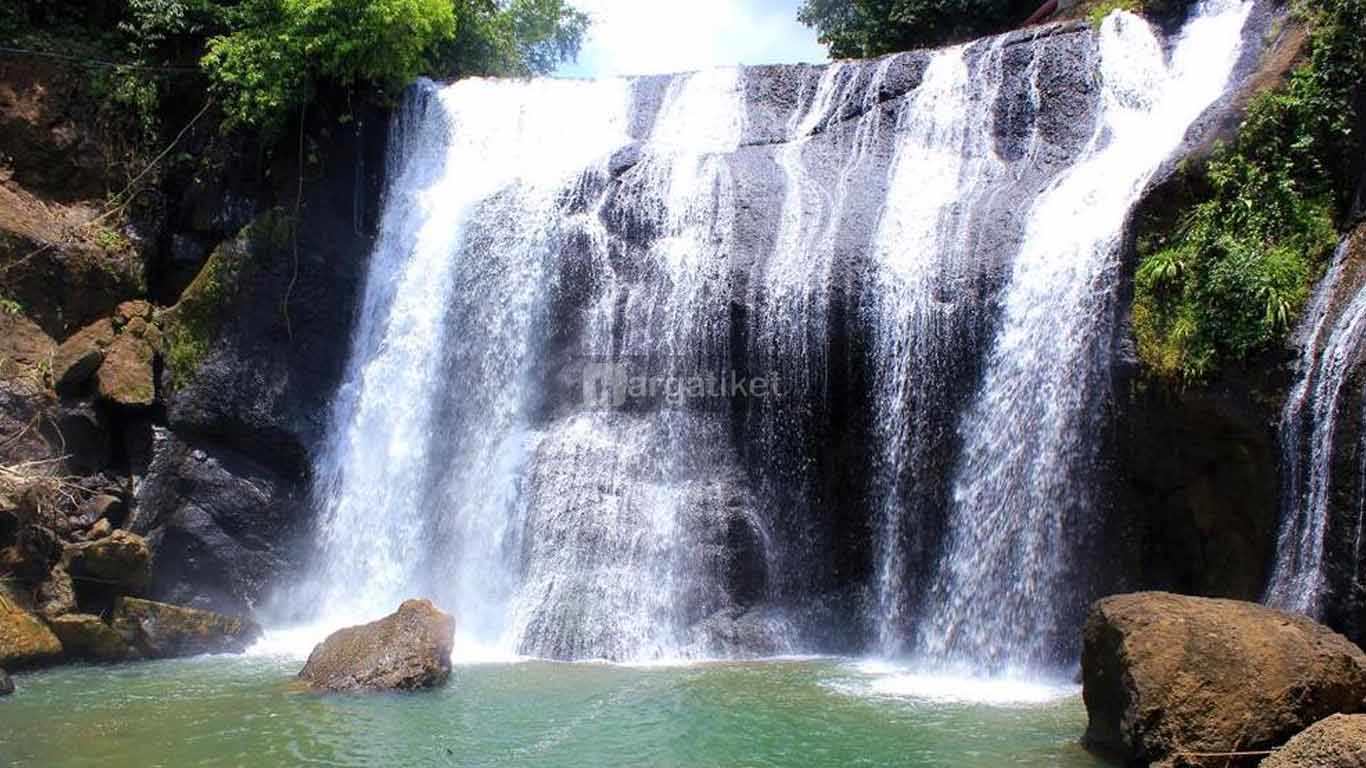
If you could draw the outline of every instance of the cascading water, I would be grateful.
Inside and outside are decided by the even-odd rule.
[[[320,601],[332,618],[353,620],[389,610],[396,596],[411,593],[450,594],[467,631],[481,637],[496,636],[503,628],[498,602],[510,599],[516,581],[502,565],[503,551],[516,547],[517,481],[531,437],[526,432],[528,372],[559,225],[554,198],[578,173],[628,141],[628,93],[621,82],[590,84],[548,81],[515,84],[470,79],[442,89],[421,84],[407,102],[396,132],[382,229],[373,258],[350,372],[336,406],[332,441],[321,462]],[[455,557],[439,558],[432,542],[448,543]],[[582,117],[570,122],[562,117],[573,110]]]
[[[994,89],[1001,81],[1002,39],[969,62],[967,47],[936,52],[904,114],[887,200],[873,243],[872,258],[882,267],[872,290],[875,372],[876,439],[881,449],[877,464],[882,501],[876,586],[879,648],[889,655],[901,651],[909,610],[911,562],[926,555],[932,544],[914,528],[930,518],[943,499],[936,491],[935,454],[945,452],[944,440],[954,415],[955,377],[974,342],[974,324],[981,320],[976,300],[961,301],[985,264],[973,256],[970,228],[980,201],[1000,189],[1007,164],[997,157],[990,132]]]
[[[1348,563],[1361,561],[1366,481],[1366,462],[1357,467],[1355,499],[1334,471],[1339,453],[1354,448],[1359,456],[1366,457],[1362,447],[1344,445],[1343,420],[1356,414],[1346,412],[1366,399],[1350,377],[1361,363],[1366,333],[1366,291],[1360,288],[1359,266],[1351,263],[1349,241],[1342,243],[1328,272],[1315,291],[1295,340],[1301,347],[1298,378],[1283,407],[1280,425],[1282,495],[1282,517],[1276,558],[1266,597],[1270,605],[1322,618],[1329,587],[1325,570],[1325,556],[1334,508],[1351,504],[1349,529],[1335,532],[1348,541],[1352,555],[1342,559]],[[1360,441],[1360,437],[1349,434],[1344,439]],[[1366,412],[1356,417],[1366,420]]]
[[[856,643],[865,629],[886,655],[916,648],[939,659],[1037,660],[1028,643],[1058,629],[1071,595],[1068,549],[1057,545],[1062,521],[1083,521],[1099,500],[1084,496],[1105,380],[1118,238],[1128,209],[1199,111],[1220,93],[1235,54],[1244,5],[1228,0],[1201,9],[1165,63],[1153,30],[1133,16],[1111,17],[1098,37],[1086,25],[1022,32],[945,50],[819,67],[769,67],[595,82],[474,80],[413,88],[395,125],[385,209],[348,370],[317,471],[318,539],[313,579],[294,596],[296,611],[331,625],[373,618],[412,594],[429,596],[458,616],[458,647],[563,658],[647,659],[780,653]],[[673,382],[720,374],[768,377],[766,394],[613,399],[638,377]]]
[[[1121,236],[1126,218],[1157,168],[1178,148],[1190,124],[1223,92],[1240,52],[1242,28],[1251,5],[1230,0],[1201,3],[1167,57],[1152,28],[1134,16],[1112,13],[1100,29],[1101,114],[1091,139],[1078,161],[1033,202],[1021,250],[1015,261],[1000,320],[977,393],[960,422],[961,451],[953,482],[948,536],[922,644],[929,658],[988,668],[1047,667],[1060,661],[1061,633],[1074,631],[1086,581],[1077,561],[1105,500],[1093,492],[1108,383]]]

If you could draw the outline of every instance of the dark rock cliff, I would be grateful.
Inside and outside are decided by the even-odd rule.
[[[149,534],[157,556],[151,595],[199,607],[238,611],[254,604],[267,586],[281,582],[298,559],[299,535],[307,527],[311,458],[323,435],[328,405],[346,359],[352,323],[378,212],[387,117],[372,109],[351,126],[337,123],[332,115],[316,114],[306,129],[314,139],[313,157],[302,160],[290,152],[278,153],[271,177],[282,180],[271,198],[282,204],[259,220],[249,236],[221,247],[220,254],[243,262],[217,310],[221,315],[208,331],[207,345],[193,370],[177,377],[169,368],[163,373],[166,403],[165,427],[156,429],[144,480],[136,489],[132,529]],[[227,204],[244,195],[227,193]],[[297,219],[290,203],[297,198]]]

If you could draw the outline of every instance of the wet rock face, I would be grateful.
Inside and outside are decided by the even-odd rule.
[[[1354,713],[1366,710],[1366,653],[1343,637],[1310,620],[1253,604],[1150,592],[1105,598],[1094,605],[1085,629],[1082,664],[1084,693],[1089,719],[1085,742],[1090,748],[1132,763],[1172,761],[1182,752],[1224,752],[1275,748],[1318,720],[1335,713]]]
[[[1335,715],[1320,721],[1292,739],[1261,764],[1261,768],[1366,768],[1366,715]]]
[[[445,684],[450,672],[455,620],[425,600],[410,600],[403,603],[396,613],[372,623],[340,630],[331,635],[314,649],[298,676],[315,690],[334,691],[388,690],[409,691]]]
[[[190,442],[165,429],[155,430],[154,454],[147,478],[137,491],[135,509],[128,522],[129,529],[146,535],[156,559],[148,593],[154,599],[232,614],[248,614],[269,585],[286,582],[303,521],[300,511],[305,503],[302,478],[280,474],[267,466],[221,445]]]

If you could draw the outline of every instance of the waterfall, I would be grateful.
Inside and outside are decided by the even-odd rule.
[[[319,462],[320,521],[318,602],[332,616],[354,620],[389,611],[404,594],[440,594],[460,609],[462,625],[477,634],[498,634],[503,616],[492,604],[510,597],[514,579],[502,566],[502,551],[516,547],[517,484],[531,437],[526,432],[527,387],[546,275],[562,222],[555,216],[557,196],[568,181],[627,141],[628,94],[622,82],[584,83],[541,81],[519,83],[468,80],[443,88],[420,83],[396,120],[382,228],[372,260],[348,376],[335,405],[330,443]],[[432,541],[449,542],[451,557],[436,559]]]
[[[1035,199],[1004,298],[1000,324],[984,364],[981,382],[958,427],[962,445],[953,479],[948,535],[925,631],[924,651],[932,658],[975,665],[1045,667],[1062,660],[1053,656],[1068,645],[1060,635],[1076,630],[1086,581],[1078,559],[1104,504],[1094,489],[1108,383],[1121,235],[1126,218],[1155,171],[1179,146],[1189,126],[1224,90],[1237,58],[1249,4],[1219,0],[1202,4],[1174,44],[1169,62],[1153,29],[1133,15],[1111,14],[1100,29],[1101,111],[1093,135],[1077,162]]]
[[[1281,500],[1282,515],[1276,557],[1266,597],[1269,605],[1322,618],[1329,589],[1324,564],[1332,516],[1343,490],[1334,470],[1341,451],[1354,449],[1361,458],[1366,456],[1366,445],[1344,446],[1345,440],[1361,441],[1360,437],[1340,434],[1348,410],[1366,401],[1350,377],[1361,361],[1361,351],[1366,340],[1366,290],[1361,290],[1348,239],[1339,247],[1328,272],[1315,290],[1295,338],[1301,349],[1298,367],[1299,376],[1283,407],[1279,429],[1282,489]],[[1366,458],[1356,468],[1352,531],[1337,531],[1337,535],[1352,538],[1352,562],[1358,562],[1362,552],[1363,502],[1366,498]]]
[[[917,650],[939,660],[1035,661],[1076,596],[1072,545],[1062,546],[1062,525],[1085,527],[1104,501],[1089,494],[1105,400],[1119,236],[1129,209],[1196,115],[1221,92],[1236,54],[1245,4],[1212,0],[1172,44],[1169,63],[1155,32],[1133,15],[1111,16],[1098,35],[1084,24],[1024,31],[955,47],[824,66],[730,68],[667,76],[585,81],[477,79],[411,88],[393,125],[384,211],[345,377],[316,469],[317,546],[308,582],[290,595],[293,611],[330,626],[373,618],[411,595],[429,596],[457,616],[457,652],[623,660],[759,655],[873,645],[888,656]]]
[[[885,654],[900,651],[910,606],[912,555],[923,558],[931,544],[906,529],[930,518],[928,508],[943,502],[932,486],[940,474],[933,465],[954,414],[953,386],[959,367],[955,361],[973,348],[971,324],[980,321],[981,304],[960,300],[969,292],[975,270],[981,267],[971,250],[970,226],[981,197],[996,190],[1006,166],[997,156],[990,133],[993,90],[1000,82],[1003,39],[998,39],[970,65],[967,48],[954,48],[936,53],[926,69],[924,80],[907,105],[891,173],[887,202],[873,242],[873,260],[882,266],[871,299],[877,366],[874,379],[875,435],[880,448],[877,467],[882,499],[876,584],[878,645]]]

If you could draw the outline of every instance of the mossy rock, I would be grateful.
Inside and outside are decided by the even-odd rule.
[[[178,388],[190,381],[218,338],[228,309],[260,260],[283,250],[292,236],[292,221],[283,212],[276,210],[264,214],[234,237],[217,247],[175,305],[161,314],[160,320],[164,337],[163,349],[172,385]]]
[[[151,658],[166,658],[216,653],[241,653],[259,638],[261,631],[259,626],[249,619],[128,597],[122,597],[117,600],[109,623],[136,653]]]
[[[137,592],[145,587],[150,578],[152,557],[149,546],[144,538],[123,530],[117,530],[108,536],[94,541],[68,545],[63,554],[64,566],[75,580],[101,583],[126,591]]]
[[[55,662],[62,657],[62,646],[58,638],[38,617],[21,607],[8,595],[0,590],[0,667],[9,669]]]
[[[68,614],[49,620],[49,626],[59,639],[68,658],[101,661],[116,661],[128,659],[136,654],[122,636],[97,616],[89,614]]]

